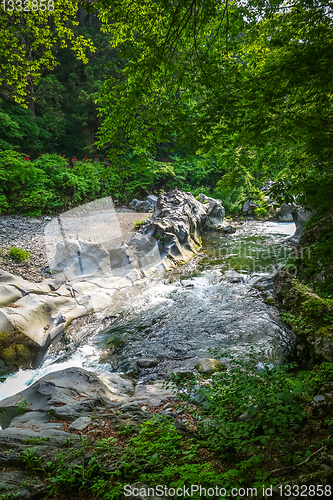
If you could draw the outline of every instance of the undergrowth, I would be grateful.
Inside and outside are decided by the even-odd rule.
[[[247,360],[238,360],[229,350],[215,352],[215,356],[227,360],[228,370],[214,373],[210,378],[199,374],[190,380],[179,380],[176,376],[169,379],[165,384],[178,392],[178,407],[192,414],[194,427],[179,431],[172,416],[155,415],[138,427],[137,432],[119,432],[117,438],[90,441],[81,437],[80,446],[69,443],[68,451],[58,454],[52,462],[45,463],[38,453],[38,447],[26,450],[22,457],[27,466],[43,475],[52,496],[76,490],[91,492],[99,499],[124,499],[124,486],[139,483],[152,487],[162,484],[172,488],[188,488],[194,484],[204,487],[217,486],[225,489],[225,496],[208,496],[222,500],[230,497],[232,488],[256,488],[258,498],[262,498],[263,487],[273,486],[302,473],[311,473],[317,469],[318,449],[331,448],[333,439],[323,435],[309,439],[302,431],[303,425],[316,426],[316,421],[306,410],[306,404],[313,391],[313,382],[319,383],[320,373],[314,374],[310,382],[305,380],[304,372],[297,372],[294,364],[283,365],[261,357],[263,369],[258,369],[258,353],[250,352]],[[192,498],[209,498],[194,491]]]

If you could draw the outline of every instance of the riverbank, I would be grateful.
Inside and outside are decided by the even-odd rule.
[[[273,279],[271,271],[281,266],[287,257],[289,247],[283,245],[292,228],[287,225],[252,221],[238,226],[237,232],[230,234],[211,232],[204,236],[202,253],[186,264],[122,292],[113,299],[112,307],[71,322],[62,341],[49,348],[47,360],[35,371],[21,372],[11,378],[13,392],[29,387],[0,404],[9,412],[8,428],[0,432],[0,463],[3,467],[0,479],[13,494],[18,480],[24,485],[26,498],[44,498],[47,491],[53,491],[53,499],[69,497],[89,500],[94,495],[105,500],[111,498],[123,499],[126,485],[131,487],[131,498],[138,498],[136,491],[162,484],[170,488],[198,484],[207,489],[219,484],[221,493],[200,495],[194,493],[193,498],[228,498],[232,488],[242,489],[257,488],[259,499],[263,488],[273,488],[271,498],[288,498],[287,485],[309,489],[311,485],[322,484],[327,495],[332,476],[330,407],[322,404],[321,378],[317,376],[315,387],[308,384],[309,372],[300,372],[285,362],[293,353],[293,337],[272,303]],[[256,352],[250,353],[254,343],[263,348],[260,363]],[[274,359],[274,353],[282,353],[284,348],[286,355],[283,363]],[[158,498],[173,498],[172,492]],[[149,499],[149,495],[143,492],[141,498]],[[210,365],[207,372],[201,368]]]
[[[45,238],[44,231],[48,224],[53,221],[54,217],[48,216],[42,216],[37,218],[9,215],[0,215],[0,248],[2,252],[0,256],[0,268],[7,272],[23,278],[29,281],[37,283],[51,276],[45,243]],[[137,230],[134,226],[135,221],[148,219],[152,213],[138,213],[125,207],[118,206],[115,210],[124,241],[128,241]],[[12,247],[21,248],[30,254],[29,260],[25,262],[16,262],[8,257],[8,250]]]

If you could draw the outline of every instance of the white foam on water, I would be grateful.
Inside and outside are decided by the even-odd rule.
[[[263,223],[263,225],[267,233],[272,234],[279,234],[288,236],[292,236],[295,232],[296,231],[296,227],[295,223],[291,223],[287,222],[288,223],[278,222],[267,222]]]
[[[99,354],[93,346],[89,345],[84,345],[78,348],[68,360],[54,362],[53,358],[46,358],[42,365],[38,369],[24,370],[20,369],[19,371],[8,376],[4,383],[0,384],[0,400],[4,399],[23,390],[47,374],[68,368],[73,367],[92,369],[98,364]]]
[[[77,367],[84,368],[99,373],[110,370],[110,364],[99,364],[100,351],[89,343],[78,347],[72,354],[67,357],[65,352],[57,361],[53,355],[46,358],[40,367],[36,369],[26,370],[21,369],[17,372],[7,376],[6,380],[0,386],[0,400],[22,391],[45,375],[53,372],[71,367]],[[147,304],[151,307],[170,301],[170,293],[179,290],[179,285],[151,281],[146,289],[139,288],[131,290],[124,300],[126,309],[130,303],[137,313],[147,308]],[[183,280],[185,287],[189,285],[194,285],[192,292],[195,297],[200,300],[204,309],[210,304],[206,299],[208,293],[213,293],[214,284],[210,283],[209,276],[212,270],[205,270],[200,276]],[[294,223],[260,222],[260,229],[268,235],[280,235],[291,236],[295,233],[296,227]],[[107,310],[97,313],[97,317],[102,318],[108,314]],[[239,293],[239,286],[227,290],[231,293]]]

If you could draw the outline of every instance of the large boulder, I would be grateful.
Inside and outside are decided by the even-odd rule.
[[[293,216],[292,214],[295,208],[294,205],[290,205],[283,203],[280,208],[280,209],[277,210],[275,215],[277,219],[281,222],[293,222]]]
[[[206,228],[216,230],[220,230],[222,227],[223,220],[225,216],[225,210],[223,206],[221,200],[212,198],[205,195],[201,193],[200,195],[200,202],[204,204],[206,211],[207,216],[206,223]]]
[[[168,269],[180,263],[186,262],[196,254],[196,250],[200,245],[200,235],[205,225],[207,216],[205,209],[202,203],[198,202],[191,193],[186,193],[175,189],[175,190],[159,196],[157,202],[153,216],[147,220],[138,233],[157,239],[161,256],[161,261],[158,267],[161,269]],[[129,246],[135,241],[136,235],[129,241]]]
[[[242,207],[242,210],[243,214],[253,216],[255,212],[255,209],[259,207],[259,205],[255,202],[247,200],[248,201],[245,201]]]
[[[140,201],[136,199],[133,199],[131,203],[130,201],[129,207],[134,210],[138,212],[152,212],[154,209],[156,205],[157,201],[157,197],[154,195],[148,195],[145,201]]]
[[[19,408],[24,402],[29,411],[46,411],[52,406],[73,404],[85,399],[100,397],[101,399],[106,398],[112,400],[124,399],[114,392],[95,374],[84,369],[76,367],[71,367],[66,369],[50,373],[41,378],[26,389],[12,396],[0,401],[0,408]],[[0,423],[2,414],[0,411]]]
[[[290,239],[290,241],[294,243],[298,243],[299,242],[304,229],[304,225],[308,222],[315,213],[315,211],[306,211],[299,207],[297,208],[293,208],[295,209],[291,212],[293,221],[294,222],[296,226],[296,230],[294,234]]]

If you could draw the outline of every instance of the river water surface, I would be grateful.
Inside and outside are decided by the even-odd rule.
[[[211,350],[228,347],[241,355],[254,345],[259,346],[269,353],[277,353],[287,359],[295,345],[295,336],[280,319],[278,311],[270,303],[272,284],[269,276],[287,260],[290,247],[286,240],[296,231],[294,223],[282,223],[249,221],[238,227],[236,234],[206,233],[203,237],[203,246],[198,256],[185,265],[168,272],[163,276],[146,278],[139,285],[117,292],[113,305],[101,312],[73,321],[62,340],[50,347],[41,366],[33,370],[22,370],[10,375],[0,387],[0,399],[16,393],[48,373],[73,366],[82,367],[100,374],[107,372],[126,373],[130,376],[145,382],[161,377],[165,371],[192,370],[199,359],[207,356],[212,357]],[[144,360],[153,360],[154,367],[142,368]]]

